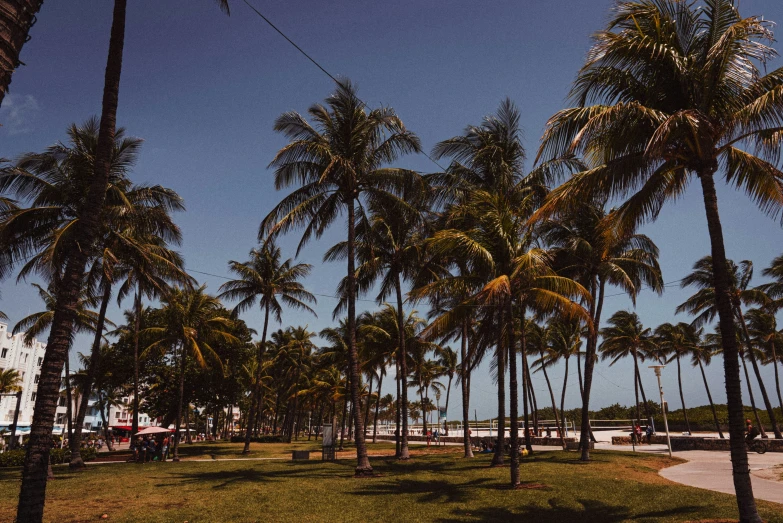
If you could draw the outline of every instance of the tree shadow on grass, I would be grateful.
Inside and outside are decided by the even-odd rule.
[[[232,470],[206,471],[192,471],[170,472],[168,477],[170,481],[158,484],[157,486],[173,486],[197,483],[197,484],[214,483],[211,488],[220,489],[232,486],[239,483],[257,483],[283,481],[290,479],[303,478],[311,479],[318,478],[331,478],[335,477],[334,471],[305,467],[306,463],[298,463],[294,464],[288,464],[288,468],[282,470],[278,469],[270,470],[249,467]]]
[[[629,507],[620,505],[616,506],[610,505],[594,500],[576,500],[583,508],[568,507],[560,505],[556,499],[549,499],[548,506],[528,505],[520,506],[517,512],[505,507],[490,507],[471,510],[452,510],[453,517],[435,520],[440,523],[495,522],[538,521],[555,522],[578,521],[582,523],[616,523],[635,520],[655,520],[659,518],[680,515],[684,517],[699,510],[700,507],[692,506],[676,507],[671,509],[634,514]]]
[[[488,478],[480,478],[466,483],[455,483],[444,480],[404,480],[372,484],[360,490],[353,492],[354,495],[363,496],[392,496],[402,494],[420,494],[417,500],[423,503],[439,502],[454,503],[469,501],[477,488],[486,488],[485,483],[489,482],[496,483]]]

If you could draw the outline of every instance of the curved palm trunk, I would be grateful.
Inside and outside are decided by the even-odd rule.
[[[778,359],[777,355],[774,341],[770,341],[770,349],[772,356],[772,363],[775,377],[776,391],[779,402],[779,406],[783,414],[783,399],[781,396],[781,391],[779,374],[778,369]]]
[[[522,355],[523,398],[524,434],[525,448],[532,453],[532,446],[529,421],[529,405],[533,405],[535,410],[535,404],[533,401],[533,397],[530,393],[531,389],[530,375],[527,368],[526,339],[523,326],[521,335]],[[537,434],[537,421],[534,416],[534,433]]]
[[[635,407],[637,421],[641,419],[641,412],[639,404],[639,379],[638,364],[637,357],[635,352],[632,353],[634,364],[634,381],[635,403]],[[632,427],[632,433],[636,434],[633,431],[634,427]]]
[[[507,325],[509,369],[510,422],[510,474],[511,488],[519,487],[519,468],[518,407],[517,361],[514,337],[512,300],[508,297],[507,302]],[[524,307],[521,314],[522,327],[521,338],[523,363],[525,358]],[[529,435],[526,429],[525,434],[526,445],[529,440]],[[504,446],[503,437],[499,441],[500,448]],[[523,391],[525,384],[523,367]]]
[[[355,254],[355,211],[353,197],[348,205],[348,266],[347,270],[348,318],[348,355],[350,378],[350,389],[352,404],[355,408],[356,412],[360,412],[361,402],[359,393],[360,381],[358,355],[356,343],[356,309],[355,305],[356,293]],[[373,471],[368,458],[365,442],[364,428],[361,416],[357,415],[354,417],[355,431],[355,441],[357,453],[357,466],[354,474],[358,476],[372,475]]]
[[[183,344],[181,347],[181,366],[179,380],[178,403],[175,425],[175,431],[173,450],[173,461],[178,463],[179,459],[178,449],[181,436],[181,425],[184,400],[184,382],[186,362],[186,350]]]
[[[450,374],[447,389],[447,394],[446,398],[445,411],[448,417],[448,410],[450,395],[450,391],[453,379],[453,374]],[[449,434],[448,427],[448,418],[444,428],[444,434],[447,438]]]
[[[588,336],[585,359],[584,385],[582,397],[582,409],[580,437],[581,457],[581,461],[589,461],[590,457],[589,447],[591,431],[589,421],[589,403],[593,372],[597,346],[597,339],[604,296],[605,282],[602,280],[598,282],[597,277],[592,279],[591,288],[591,296],[596,297],[596,290],[598,294],[598,300],[593,300],[590,305],[591,316],[593,323],[593,332]]]
[[[29,31],[36,22],[36,14],[43,4],[43,0],[0,0],[0,106],[12,80],[12,74],[17,67],[24,64],[19,59],[22,48],[29,38]]]
[[[686,422],[686,429],[689,435],[692,435],[691,431],[688,418],[686,405],[684,400],[684,396],[683,392],[681,374],[681,368],[680,357],[678,354],[676,357],[678,377],[679,392],[683,409],[685,424]]]
[[[767,391],[762,379],[757,361],[753,349],[751,339],[743,313],[739,305],[735,304],[745,338],[747,347],[747,353],[751,362],[752,367],[761,392],[762,396],[769,418],[776,439],[783,439],[782,435],[775,416],[774,411],[768,396]]]
[[[102,339],[107,307],[111,297],[111,285],[104,275],[101,285],[103,291],[95,335],[88,364],[80,402],[77,412],[77,417],[72,437],[69,441],[71,456],[69,468],[76,469],[86,467],[80,454],[81,442],[81,434],[88,406],[100,359],[100,345]]]
[[[755,401],[755,397],[752,390],[751,382],[743,352],[740,352],[740,356],[748,390],[752,410],[762,438],[766,438],[767,436],[764,426],[761,421]],[[743,408],[743,414],[744,412],[744,406]]]
[[[461,366],[460,370],[461,374],[462,410],[463,434],[464,458],[474,458],[470,440],[469,427],[469,398],[468,379],[469,370],[467,350],[468,332],[468,323],[466,319],[462,321],[461,352]]]
[[[546,367],[543,363],[543,352],[541,353],[542,359],[542,366],[541,366],[546,382],[549,392],[554,414],[556,427],[558,432],[560,432],[561,444],[565,450],[565,444],[563,434],[560,428],[560,423],[557,406],[551,383],[548,377],[548,374],[546,370]]]
[[[133,411],[132,428],[131,433],[136,434],[139,430],[139,378],[140,370],[139,335],[141,323],[142,305],[142,298],[140,284],[134,298],[134,307],[135,311],[134,326],[134,371],[133,394]]]
[[[537,401],[534,388],[532,384],[532,378],[526,356],[523,359],[523,372],[525,373],[527,382],[527,388],[530,398],[530,403],[532,406],[533,426],[535,435],[539,434],[539,422]],[[528,446],[528,450],[532,452],[532,447]]]
[[[750,478],[746,445],[744,438],[744,420],[740,376],[738,362],[739,355],[730,293],[729,276],[726,258],[722,228],[719,215],[717,197],[713,176],[717,168],[717,162],[698,173],[701,182],[711,246],[715,292],[721,333],[729,421],[730,449],[734,484],[741,523],[762,523],[757,511]]]
[[[375,406],[375,410],[373,424],[373,437],[372,442],[376,443],[377,430],[379,411],[380,404],[381,390],[384,372],[380,372],[377,390],[377,398]]]
[[[94,175],[85,202],[84,208],[74,240],[74,245],[68,249],[64,274],[57,291],[57,302],[41,371],[31,430],[22,475],[22,481],[17,512],[17,521],[26,523],[42,521],[43,515],[52,431],[59,394],[61,378],[64,362],[68,355],[75,317],[75,312],[81,290],[89,252],[93,247],[106,194],[115,132],[125,28],[126,6],[127,0],[115,0],[104,85],[101,118],[95,156]]]
[[[647,400],[642,381],[641,376],[639,369],[637,364],[636,373],[638,377],[640,393],[641,393],[644,411],[645,411],[645,415],[648,420],[652,417]]]
[[[702,363],[700,359],[697,359],[698,363],[701,373],[707,394],[713,416],[716,427],[717,430],[721,439],[724,439],[725,437],[721,429],[714,403],[711,394],[706,377],[706,375]]]
[[[113,451],[114,449],[111,441],[109,427],[107,423],[106,416],[106,407],[103,400],[104,398],[100,392],[100,387],[97,387],[99,391],[99,398],[100,413],[104,435],[104,439],[106,443],[108,451]]]
[[[491,466],[502,466],[504,461],[505,420],[505,350],[502,336],[504,312],[502,308],[499,312],[498,327],[498,335],[496,351],[498,384],[498,414],[497,443],[491,464]]]
[[[569,356],[565,356],[565,370],[563,386],[561,397],[560,407],[562,419],[561,432],[561,441],[565,449],[566,446],[563,438],[565,437],[566,431],[567,420],[565,419],[564,402],[566,394],[568,373],[569,360]],[[578,353],[577,358],[578,360]]]
[[[583,391],[583,383],[581,363],[581,351],[577,351],[576,357],[577,365],[578,383],[579,385],[580,397],[583,397],[584,392]]]
[[[401,280],[399,272],[395,276],[395,288],[397,303],[398,340],[399,346],[398,356],[400,385],[398,390],[401,394],[399,411],[399,416],[402,421],[401,433],[399,437],[400,445],[399,459],[406,460],[410,458],[408,443],[408,408],[407,361],[405,331],[405,321],[403,309],[403,300],[401,286]]]
[[[242,454],[248,454],[250,451],[250,445],[252,434],[259,411],[258,405],[260,401],[261,391],[261,381],[263,372],[262,367],[262,359],[265,351],[269,317],[269,306],[265,306],[264,321],[261,342],[259,346],[257,357],[258,362],[256,379],[251,396],[250,408],[248,414],[248,421],[245,436],[245,440]],[[277,422],[277,410],[275,413],[275,426]]]

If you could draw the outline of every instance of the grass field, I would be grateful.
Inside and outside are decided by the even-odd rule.
[[[418,449],[412,460],[401,464],[388,457],[376,457],[371,461],[379,477],[365,479],[352,478],[354,461],[346,459],[331,463],[282,460],[227,461],[231,457],[239,457],[239,444],[200,444],[184,447],[189,459],[179,463],[121,464],[90,465],[84,472],[72,473],[65,467],[55,467],[56,479],[49,484],[45,520],[58,523],[96,521],[105,513],[109,521],[146,523],[259,522],[373,521],[442,522],[515,521],[601,523],[628,521],[678,522],[737,517],[734,497],[671,483],[657,475],[658,469],[678,462],[665,457],[596,451],[594,461],[586,465],[576,461],[576,453],[542,452],[523,460],[521,471],[525,489],[507,489],[508,468],[490,468],[487,455],[470,460],[461,459],[458,447],[440,448],[438,453],[424,454]],[[13,521],[20,476],[19,470],[1,470],[0,475],[0,521]],[[253,455],[264,458],[289,457],[291,448],[316,450],[316,444],[253,444]],[[783,506],[759,502],[763,517],[770,523],[783,523]],[[390,444],[370,446],[370,454],[390,454]]]

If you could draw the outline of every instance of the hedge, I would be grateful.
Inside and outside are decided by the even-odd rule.
[[[19,467],[23,466],[26,450],[24,449],[16,449],[0,453],[0,468],[5,467]],[[62,464],[70,461],[71,452],[69,448],[55,448],[50,451],[50,462],[53,464]],[[95,459],[97,452],[94,448],[86,447],[80,450],[83,461],[90,461]]]
[[[282,438],[279,436],[264,435],[266,436],[251,436],[251,442],[256,443],[283,443]],[[231,443],[243,443],[245,440],[245,436],[239,435],[233,435],[230,440]]]

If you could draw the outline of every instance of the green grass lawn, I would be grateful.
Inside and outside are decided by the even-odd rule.
[[[662,457],[596,451],[593,463],[578,463],[576,453],[544,452],[523,460],[521,471],[525,489],[513,490],[506,488],[508,468],[488,468],[489,456],[461,460],[458,447],[439,454],[417,455],[409,462],[399,463],[387,458],[375,458],[372,462],[379,478],[353,479],[353,461],[345,459],[333,463],[277,461],[220,461],[167,463],[91,465],[84,472],[72,473],[65,467],[55,467],[56,480],[48,484],[46,521],[59,522],[98,521],[105,512],[109,521],[149,523],[158,522],[247,522],[394,521],[453,522],[508,521],[607,523],[626,521],[678,522],[737,517],[734,497],[671,483],[657,475],[658,469],[676,462]],[[0,475],[0,521],[13,521],[20,476],[19,470],[1,470]],[[783,506],[759,502],[763,517],[771,523],[783,523]],[[268,444],[270,449],[254,451],[272,457],[284,454],[292,445]],[[225,457],[238,452],[238,445],[214,444],[213,448],[224,448]],[[388,452],[388,445],[370,447],[370,454]],[[208,444],[190,447],[194,453]]]

